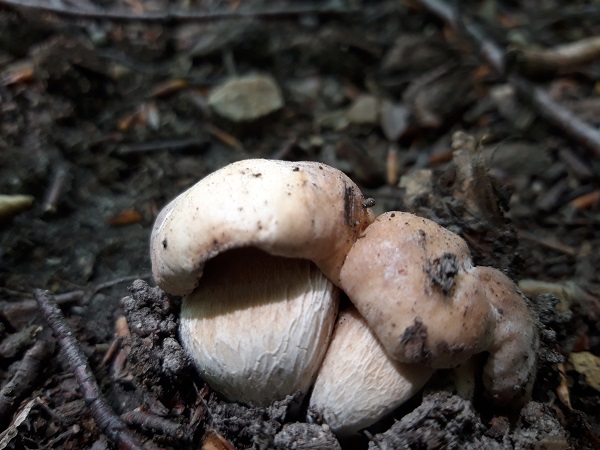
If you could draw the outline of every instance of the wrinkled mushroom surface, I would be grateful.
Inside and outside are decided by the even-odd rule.
[[[327,348],[337,313],[339,290],[329,282],[315,265],[310,261],[270,256],[258,250],[238,249],[220,255],[207,263],[204,276],[197,289],[183,300],[180,322],[180,336],[182,344],[192,357],[203,379],[213,388],[231,400],[257,406],[268,406],[275,399],[281,399],[298,391],[307,392],[313,382]],[[235,274],[234,280],[227,275]]]
[[[402,404],[418,392],[433,374],[434,370],[420,365],[399,363],[388,356],[380,342],[357,311],[353,308],[347,308],[340,313],[331,343],[317,377],[309,402],[309,408],[319,413],[337,436],[348,436],[376,422]]]
[[[390,212],[381,215],[367,228],[349,252],[341,273],[341,286],[392,357],[399,361],[425,364],[435,368],[449,368],[460,364],[476,353],[486,350],[491,341],[495,324],[495,315],[478,278],[474,272],[467,244],[460,237],[429,220],[408,213]]]

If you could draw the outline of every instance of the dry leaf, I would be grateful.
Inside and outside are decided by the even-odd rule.
[[[202,446],[202,450],[235,450],[235,447],[226,439],[214,430],[209,430],[206,435]]]
[[[108,224],[112,226],[120,226],[127,225],[141,221],[143,217],[138,211],[134,210],[123,210],[118,213],[114,216],[108,219]]]
[[[13,421],[7,429],[0,434],[0,450],[2,450],[6,448],[12,440],[18,433],[18,428],[27,418],[32,408],[36,401],[36,397],[27,403],[19,412],[15,417]]]
[[[570,354],[569,360],[577,372],[584,376],[589,386],[600,392],[600,358],[592,353],[585,351],[581,352]]]
[[[31,207],[34,201],[34,197],[29,195],[0,195],[0,222],[11,217],[16,215],[21,212]]]

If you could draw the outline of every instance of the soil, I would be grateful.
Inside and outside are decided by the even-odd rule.
[[[171,1],[168,7],[185,15],[169,14],[161,1],[98,0],[84,3],[100,7],[84,17],[71,14],[78,2],[50,2],[63,12],[14,7],[18,2],[0,1],[0,195],[29,195],[13,208],[0,207],[0,383],[0,448],[118,449],[110,434],[97,425],[78,381],[32,299],[33,289],[53,291],[108,403],[147,448],[206,449],[453,448],[600,449],[600,277],[600,159],[594,151],[547,120],[547,112],[520,99],[509,82],[481,57],[478,44],[442,21],[416,1],[261,2]],[[203,383],[179,345],[177,333],[179,300],[152,286],[148,236],[158,212],[172,198],[214,170],[243,158],[258,158],[318,161],[341,169],[357,183],[377,213],[402,209],[434,220],[467,240],[476,264],[498,267],[522,286],[539,320],[542,343],[533,399],[520,407],[498,409],[485,400],[478,385],[472,403],[444,389],[443,372],[409,403],[353,440],[339,442],[326,424],[313,417],[307,424],[303,401],[294,395],[267,408],[251,408],[225,401]],[[550,48],[600,34],[600,9],[585,2],[541,2],[495,0],[464,4],[459,13],[476,21],[517,62],[532,48]],[[594,128],[600,125],[600,57],[575,64],[514,69]],[[248,114],[269,113],[246,121],[219,116],[209,94],[233,77],[269,74],[282,92],[283,107],[267,105],[259,95]],[[450,291],[455,276],[455,255],[447,254],[428,268],[434,282]],[[290,11],[300,5],[310,11]]]

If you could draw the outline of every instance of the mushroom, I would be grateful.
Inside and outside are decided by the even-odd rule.
[[[458,366],[475,354],[486,350],[491,345],[496,318],[473,266],[467,244],[458,236],[432,221],[404,212],[389,212],[381,215],[368,227],[349,252],[340,275],[341,286],[392,358],[400,362],[424,364],[434,368],[448,368]]]
[[[538,327],[535,319],[522,293],[510,279],[497,269],[482,266],[474,268],[486,291],[487,297],[495,309],[496,323],[493,340],[488,350],[490,354],[484,366],[483,375],[483,384],[487,394],[498,404],[505,405],[513,403],[519,404],[529,399],[534,384],[537,365],[537,356],[540,343]]]
[[[157,217],[151,237],[151,255],[153,275],[156,282],[166,292],[183,297],[180,325],[181,342],[208,383],[231,400],[257,405],[266,405],[297,391],[306,392],[312,383],[326,351],[337,312],[339,274],[347,252],[359,235],[373,218],[358,187],[340,171],[320,163],[258,160],[237,161],[209,175],[169,203]]]
[[[433,368],[453,368],[465,363],[474,355],[485,352],[490,353],[483,368],[483,384],[487,394],[498,404],[504,405],[526,399],[530,395],[536,372],[536,357],[539,346],[539,333],[535,319],[518,287],[503,273],[491,267],[473,267],[467,244],[460,237],[431,221],[408,213],[389,212],[381,215],[368,227],[349,252],[340,275],[341,286],[378,338],[389,355],[397,361],[424,364]]]
[[[434,370],[421,365],[400,363],[394,360],[386,353],[378,339],[355,308],[351,307],[341,312],[337,322],[333,337],[316,379],[309,403],[309,411],[317,411],[338,437],[349,436],[371,425],[390,413],[418,392],[432,376]]]

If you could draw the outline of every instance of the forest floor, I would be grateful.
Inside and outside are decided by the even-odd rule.
[[[0,1],[0,196],[0,256],[0,448],[118,449],[113,428],[99,426],[81,386],[32,297],[36,287],[54,293],[110,407],[146,448],[340,448],[326,427],[304,425],[288,399],[268,408],[247,408],[220,400],[188,366],[166,373],[166,337],[177,339],[172,324],[177,322],[177,301],[152,288],[148,238],[156,215],[171,198],[215,170],[240,159],[253,158],[318,161],[343,170],[375,202],[374,211],[406,210],[434,220],[466,238],[477,264],[496,266],[522,285],[543,324],[546,339],[532,401],[519,410],[495,409],[477,395],[472,404],[429,385],[397,413],[342,448],[600,448],[600,132],[600,6],[585,2],[491,0],[465,3],[458,13],[449,16],[444,2],[409,0],[294,2],[191,0],[90,0],[83,2]],[[236,99],[247,94],[225,82],[245,77],[271,87],[250,98],[241,112]],[[132,331],[132,321],[146,322],[138,314],[149,314],[171,331],[151,338]],[[459,199],[456,180],[468,181],[469,191]],[[140,345],[147,345],[155,364],[140,357]],[[161,309],[148,303],[151,299],[171,305]],[[230,89],[229,97],[213,95],[222,88]],[[470,156],[457,158],[461,148]]]

